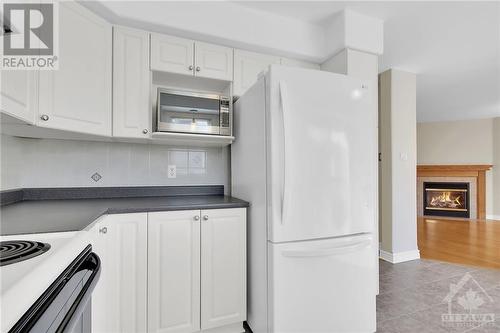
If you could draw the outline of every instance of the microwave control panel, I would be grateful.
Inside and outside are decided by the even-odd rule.
[[[230,113],[230,102],[229,98],[221,97],[220,102],[220,134],[223,135],[231,135],[231,128],[230,124],[231,120]]]

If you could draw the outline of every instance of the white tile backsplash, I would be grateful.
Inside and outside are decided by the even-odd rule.
[[[1,135],[1,190],[23,187],[107,186],[172,185],[196,185],[223,184],[228,190],[229,174],[229,155],[228,148],[187,148],[159,145],[62,140],[21,138]],[[167,178],[167,165],[177,165],[177,178]],[[94,181],[91,177],[96,172],[103,177],[98,182]]]

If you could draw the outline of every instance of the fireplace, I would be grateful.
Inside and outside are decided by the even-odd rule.
[[[463,182],[424,182],[423,195],[423,207],[424,215],[470,218],[469,189],[469,183]]]

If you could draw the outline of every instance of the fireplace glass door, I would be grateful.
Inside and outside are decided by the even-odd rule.
[[[469,206],[469,183],[448,183],[424,182],[424,215],[430,215],[456,217],[464,217],[466,218],[470,217]]]

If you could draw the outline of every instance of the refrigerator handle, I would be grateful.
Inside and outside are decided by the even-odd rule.
[[[285,257],[312,257],[329,256],[348,253],[368,247],[371,245],[372,241],[371,238],[367,240],[360,241],[337,247],[332,247],[320,249],[306,250],[286,250],[281,253]]]
[[[286,165],[286,159],[287,155],[286,150],[286,135],[285,116],[287,108],[287,95],[286,86],[283,81],[279,81],[279,90],[281,105],[281,109],[280,107],[282,118],[282,156],[283,170],[281,184],[281,224],[283,225],[285,221],[286,206],[286,174],[287,170]]]

